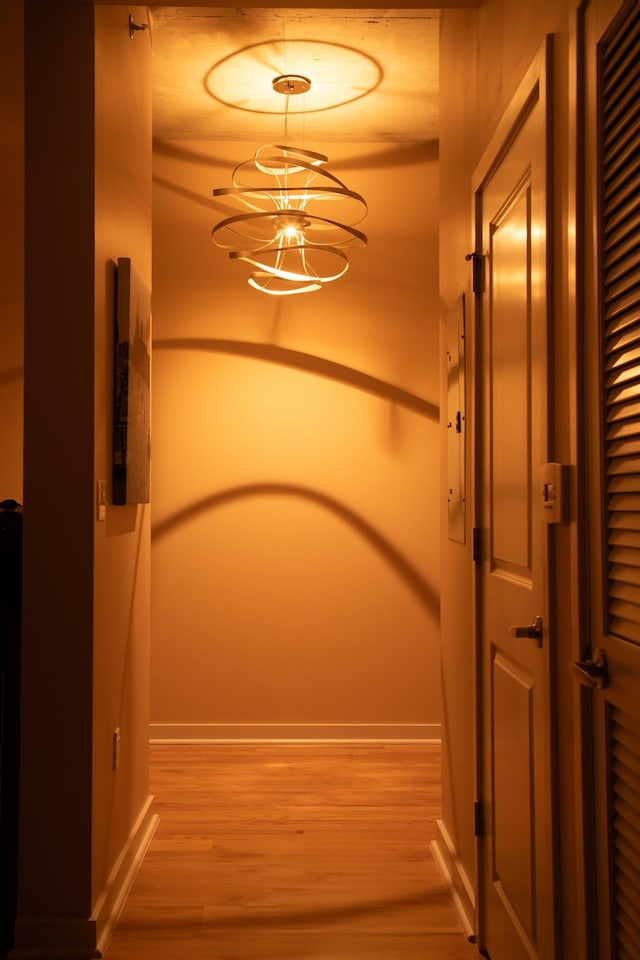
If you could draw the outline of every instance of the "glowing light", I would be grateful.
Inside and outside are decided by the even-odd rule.
[[[214,244],[229,251],[229,257],[243,261],[256,268],[247,282],[254,288],[274,296],[315,291],[343,276],[350,265],[343,248],[366,244],[367,236],[354,227],[367,215],[367,204],[361,195],[348,189],[344,183],[323,167],[329,159],[322,154],[294,147],[273,145],[260,147],[252,159],[240,163],[232,173],[232,187],[213,189],[213,196],[240,205],[245,211],[222,219],[211,231]],[[273,81],[274,89],[289,95],[309,88],[307,78],[282,76]],[[245,181],[249,172],[250,182]]]

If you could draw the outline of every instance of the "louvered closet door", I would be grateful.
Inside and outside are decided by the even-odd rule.
[[[592,357],[599,360],[600,398],[590,406],[589,442],[599,439],[591,448],[590,516],[591,576],[591,650],[586,659],[600,665],[604,686],[593,690],[592,705],[594,751],[596,856],[593,865],[594,911],[598,919],[596,955],[599,960],[640,960],[640,1],[618,5],[618,12],[595,48],[597,121],[593,126],[598,158],[593,174],[597,184],[597,253],[593,263],[598,275],[598,322],[592,326]],[[595,375],[589,388],[596,390]]]

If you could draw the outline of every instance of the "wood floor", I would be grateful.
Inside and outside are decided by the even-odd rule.
[[[108,960],[358,960],[477,960],[479,953],[465,939],[430,850],[440,806],[439,745],[263,744],[257,745],[152,746],[151,791],[155,794],[160,823],[104,957]]]

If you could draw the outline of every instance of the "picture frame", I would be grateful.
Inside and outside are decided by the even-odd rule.
[[[149,287],[134,269],[130,258],[122,257],[117,260],[116,274],[114,342],[113,440],[112,479],[112,504],[117,505],[144,503],[150,502],[150,390],[151,308]]]

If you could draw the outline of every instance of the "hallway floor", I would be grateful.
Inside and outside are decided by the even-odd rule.
[[[480,955],[465,939],[430,849],[440,808],[440,747],[436,744],[252,744],[246,745],[155,745],[151,751],[151,785],[160,822],[105,955],[106,960],[354,960],[473,960]]]

